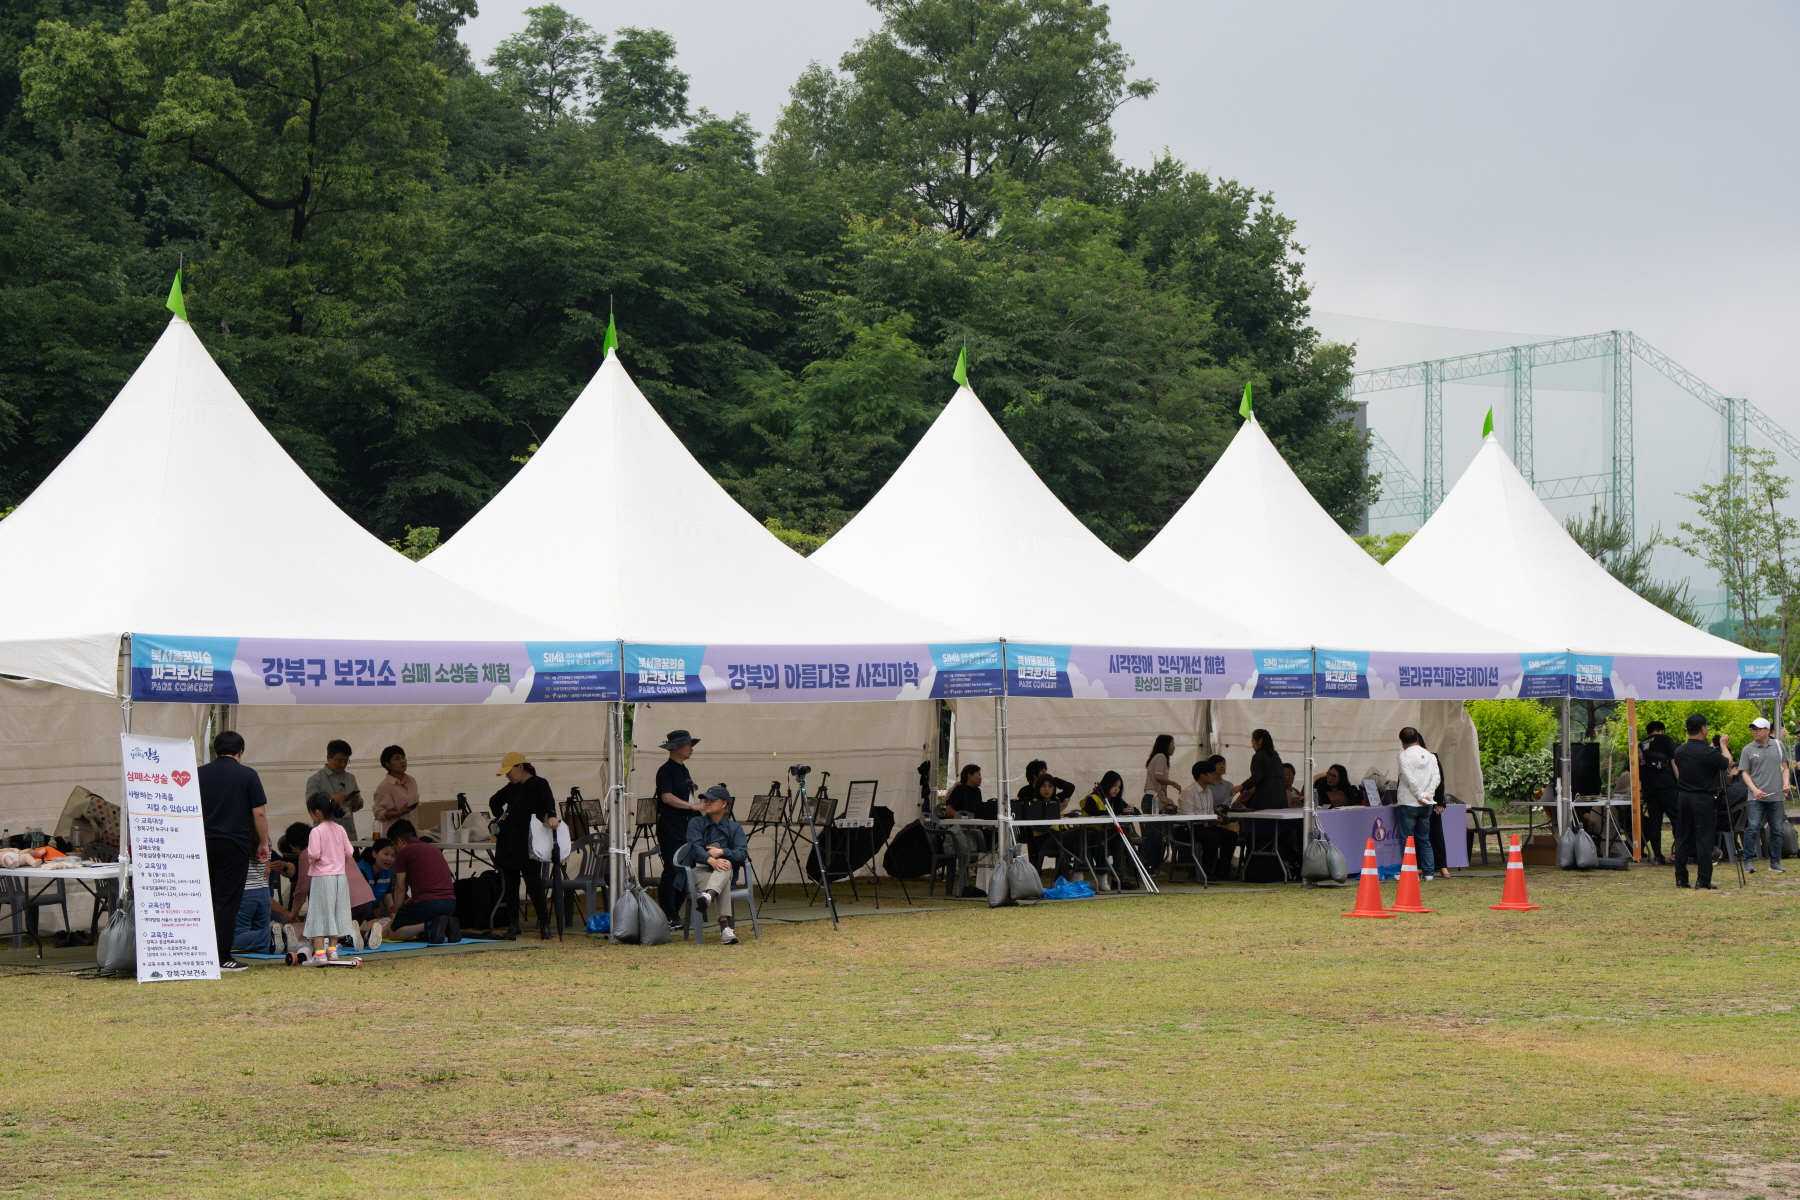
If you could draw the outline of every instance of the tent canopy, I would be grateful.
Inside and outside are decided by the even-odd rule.
[[[615,354],[611,355],[518,475],[423,565],[445,577],[590,636],[647,642],[791,645],[860,645],[966,641],[951,625],[902,610],[819,569],[776,538],[733,500],[691,455],[634,384]],[[556,563],[555,578],[520,579],[512,566]],[[892,592],[893,573],[879,581]]]
[[[1184,598],[1162,583],[1146,578],[1104,544],[1050,492],[968,387],[959,390],[885,486],[811,561],[861,587],[893,586],[901,578],[915,585],[915,606],[938,619],[1009,641],[1095,647],[1159,647],[1177,659],[1185,647],[1224,648],[1239,652],[1248,666],[1254,647],[1284,645],[1256,627]],[[1095,659],[1071,669],[1089,684],[1114,688],[1086,693],[1097,696],[1122,694],[1103,679],[1108,663]],[[1241,684],[1251,670],[1216,673]],[[1206,696],[1225,695],[1215,679],[1207,681]],[[1203,666],[1195,663],[1190,679],[1207,680]],[[942,512],[942,522],[924,518]]]
[[[1435,514],[1387,566],[1397,578],[1444,605],[1544,648],[1570,654],[1571,687],[1577,696],[1701,699],[1774,695],[1774,660],[1703,631],[1654,606],[1616,580],[1568,535],[1504,452],[1492,434]],[[1631,667],[1614,659],[1641,659]]]
[[[1243,621],[1260,623],[1284,641],[1328,647],[1393,651],[1515,653],[1546,648],[1473,621],[1423,595],[1387,571],[1352,539],[1311,495],[1255,420],[1248,420],[1190,498],[1133,562],[1136,567],[1180,592]],[[1244,564],[1277,558],[1293,586],[1274,589],[1226,579],[1222,566]]]
[[[176,317],[95,426],[20,507],[0,524],[0,557],[16,582],[0,615],[0,671],[110,695],[116,691],[122,634],[149,633],[199,638],[259,637],[342,643],[386,640],[492,642],[565,639],[568,635],[549,621],[523,615],[426,572],[364,530],[320,491],[258,421],[185,322]]]

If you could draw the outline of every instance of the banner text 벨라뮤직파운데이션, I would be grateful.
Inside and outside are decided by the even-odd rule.
[[[620,699],[617,642],[335,642],[264,638],[223,638],[134,634],[131,643],[131,695],[133,700],[207,704],[427,704],[584,702]]]
[[[137,947],[137,977],[140,982],[220,978],[196,760],[192,740],[121,734],[122,781],[132,873],[132,891]]]

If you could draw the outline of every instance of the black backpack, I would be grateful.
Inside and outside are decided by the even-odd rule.
[[[454,884],[457,922],[464,928],[491,929],[495,909],[500,900],[502,889],[499,874],[496,870],[490,869],[474,876],[457,880]]]

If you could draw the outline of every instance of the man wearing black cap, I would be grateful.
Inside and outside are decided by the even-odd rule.
[[[656,791],[658,799],[657,840],[664,866],[658,889],[659,903],[672,925],[679,921],[680,893],[675,883],[681,872],[674,864],[677,851],[686,842],[689,823],[703,807],[692,799],[695,787],[686,764],[698,743],[684,728],[670,732],[662,747],[669,752],[668,760],[657,770]]]
[[[747,860],[747,835],[740,825],[726,814],[732,798],[723,783],[707,789],[700,803],[701,814],[691,818],[687,829],[688,861],[694,866],[699,890],[695,902],[703,921],[709,911],[716,912],[722,945],[737,945],[732,909],[731,886],[734,869]]]

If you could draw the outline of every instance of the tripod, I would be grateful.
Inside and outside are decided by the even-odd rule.
[[[806,822],[818,874],[820,887],[823,891],[831,917],[834,931],[839,928],[838,914],[830,887],[824,851],[816,822],[816,803],[808,804],[806,792],[806,773],[803,771],[795,775],[797,787],[796,795],[799,805],[800,813]],[[825,788],[821,781],[821,794]]]

